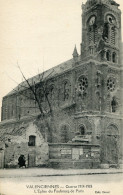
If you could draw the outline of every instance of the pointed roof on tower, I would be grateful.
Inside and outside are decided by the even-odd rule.
[[[78,53],[77,50],[76,45],[75,45],[73,53],[73,58],[76,57],[78,57]]]

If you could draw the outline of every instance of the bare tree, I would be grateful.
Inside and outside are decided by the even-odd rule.
[[[44,123],[45,129],[47,129],[45,133],[49,134],[50,138],[50,140],[51,142],[53,130],[55,132],[56,129],[54,119],[54,115],[52,102],[49,97],[50,93],[49,88],[48,81],[50,77],[54,71],[54,68],[46,77],[45,72],[44,72],[36,76],[37,81],[35,82],[36,81],[32,78],[33,79],[27,79],[21,69],[19,65],[18,66],[19,70],[21,73],[24,80],[25,81],[20,84],[19,84],[17,89],[14,89],[14,90],[18,95],[26,97],[26,99],[30,100],[34,102],[35,102],[35,106],[32,107],[31,105],[25,107],[25,105],[23,108],[34,109],[37,108],[39,111],[38,119],[42,121]],[[41,95],[41,94],[44,96],[45,100],[45,102],[41,101]],[[18,108],[22,108],[22,105],[17,104],[19,105],[17,105]],[[24,91],[28,91],[29,92],[28,94],[24,93]],[[48,105],[47,109],[43,104]],[[22,116],[19,116],[19,120],[21,117]],[[40,95],[39,91],[39,89],[41,93]],[[32,95],[27,95],[30,94]]]

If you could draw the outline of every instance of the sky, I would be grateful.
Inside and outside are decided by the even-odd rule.
[[[72,55],[75,44],[76,44],[77,48],[79,54],[80,52],[81,34],[82,29],[81,18],[82,11],[81,9],[82,1],[84,4],[87,0],[0,0],[0,108],[2,104],[2,98],[22,81],[22,76],[18,68],[18,64],[20,66],[24,74],[27,78],[31,77],[41,72],[57,65],[63,62],[72,58]],[[120,9],[123,10],[123,1],[117,0],[120,5]]]

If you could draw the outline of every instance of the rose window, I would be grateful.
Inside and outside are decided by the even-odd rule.
[[[80,78],[79,81],[79,89],[83,92],[85,92],[88,86],[88,81],[86,77],[84,76]]]
[[[115,84],[116,86],[115,78],[109,78],[107,81],[107,86],[108,90],[112,92],[113,91],[115,90]]]

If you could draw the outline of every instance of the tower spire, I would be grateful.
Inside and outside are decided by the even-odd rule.
[[[73,53],[73,57],[74,59],[78,57],[78,53],[77,50],[76,45],[75,45]]]

